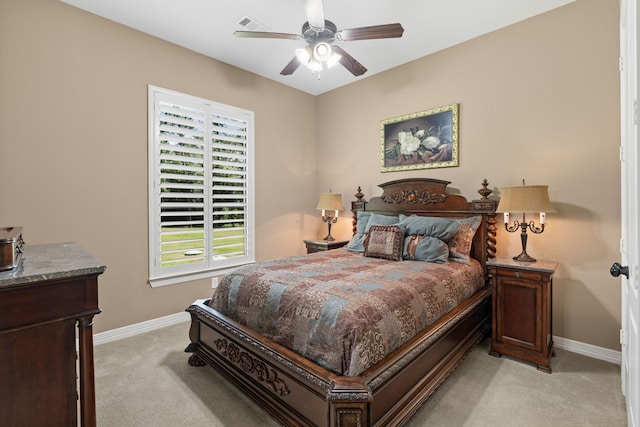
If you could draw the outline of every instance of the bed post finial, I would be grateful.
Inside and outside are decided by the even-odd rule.
[[[492,190],[487,188],[489,183],[488,183],[487,179],[484,179],[482,183],[483,188],[477,191],[482,196],[481,199],[481,200],[485,200],[489,198],[487,197],[493,192]]]
[[[496,233],[497,229],[496,224],[496,210],[498,202],[488,198],[493,191],[488,188],[489,183],[485,178],[482,183],[482,188],[477,191],[481,196],[481,200],[472,200],[473,209],[476,210],[483,211],[486,219],[483,241],[486,252],[486,257],[483,263],[483,267],[487,259],[495,258],[496,254]]]
[[[354,236],[357,231],[357,210],[364,210],[365,205],[366,201],[363,194],[360,186],[358,186],[355,196],[357,200],[351,202],[352,218],[352,232]]]

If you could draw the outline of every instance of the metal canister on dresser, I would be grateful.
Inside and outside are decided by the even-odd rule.
[[[10,270],[18,266],[22,252],[22,247],[24,243],[22,236],[23,227],[0,227],[0,271]]]

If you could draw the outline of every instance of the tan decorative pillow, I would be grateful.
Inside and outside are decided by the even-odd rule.
[[[459,226],[456,232],[448,243],[449,247],[449,256],[450,260],[469,264],[470,260],[470,252],[472,244],[476,231],[480,224],[482,218],[480,215],[463,219],[457,219]]]
[[[375,225],[370,227],[368,234],[364,242],[364,256],[380,258],[396,261],[402,260],[402,249],[405,231],[403,227],[397,225],[381,226]]]

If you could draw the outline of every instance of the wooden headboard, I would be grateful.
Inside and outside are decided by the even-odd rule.
[[[360,187],[355,195],[357,200],[352,202],[353,222],[353,233],[356,233],[357,211],[364,211],[388,215],[415,215],[460,218],[482,215],[483,219],[475,235],[471,251],[471,256],[480,262],[486,272],[486,261],[496,255],[496,215],[497,201],[488,198],[492,191],[488,188],[488,183],[486,179],[482,182],[482,187],[478,192],[482,198],[470,202],[462,195],[448,194],[446,188],[450,181],[425,178],[409,178],[392,181],[379,185],[383,190],[383,195],[365,200]]]

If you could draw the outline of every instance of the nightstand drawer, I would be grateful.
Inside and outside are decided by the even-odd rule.
[[[533,271],[521,270],[514,270],[502,268],[498,270],[498,275],[505,277],[512,277],[514,278],[534,281],[542,281],[542,273]]]

